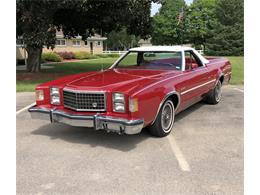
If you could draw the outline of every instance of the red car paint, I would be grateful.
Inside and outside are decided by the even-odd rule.
[[[121,68],[114,68],[103,71],[83,73],[64,77],[56,80],[41,84],[36,87],[36,90],[43,89],[45,100],[36,102],[38,107],[56,108],[74,114],[81,113],[79,114],[95,115],[95,112],[80,112],[68,109],[63,107],[62,96],[62,91],[64,87],[77,90],[106,91],[107,95],[107,101],[106,105],[107,111],[99,113],[102,115],[128,119],[144,119],[145,126],[150,124],[155,120],[160,104],[168,93],[175,91],[179,94],[178,107],[175,105],[177,113],[183,110],[189,106],[201,100],[206,93],[213,89],[219,79],[223,77],[225,83],[229,82],[231,75],[231,64],[226,58],[206,58],[210,61],[208,64],[202,67],[197,67],[193,66],[194,70],[187,70],[183,71],[177,70],[155,70],[143,69]],[[119,113],[113,112],[112,103],[112,92],[119,92],[125,94],[125,99],[128,100],[129,97],[138,99],[138,111],[133,113],[129,112],[128,108],[125,113]],[[50,105],[50,87],[57,87],[60,89],[61,99],[61,105],[57,106]],[[126,109],[128,107],[128,102],[126,100]]]

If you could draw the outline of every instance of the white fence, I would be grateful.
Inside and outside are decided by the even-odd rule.
[[[103,51],[103,54],[120,54],[120,55],[125,53],[128,51]]]
[[[197,50],[199,54],[200,53],[202,55],[204,55],[204,51],[202,50]]]

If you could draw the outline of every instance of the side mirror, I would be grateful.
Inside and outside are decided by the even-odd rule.
[[[193,63],[192,62],[191,67],[193,69],[195,69],[199,66],[197,64]]]

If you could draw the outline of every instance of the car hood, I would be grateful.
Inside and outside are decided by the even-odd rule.
[[[156,81],[163,79],[166,75],[171,74],[171,76],[180,73],[176,71],[172,72],[161,70],[144,70],[122,69],[107,69],[109,70],[102,71],[83,74],[80,74],[80,76],[72,79],[66,83],[64,87],[72,89],[86,90],[90,90],[115,91],[128,93],[132,90],[137,90],[137,88],[142,88]]]

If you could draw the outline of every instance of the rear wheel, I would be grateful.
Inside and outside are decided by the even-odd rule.
[[[222,89],[221,91],[222,84],[220,80],[219,80],[216,85],[215,88],[208,93],[205,100],[206,100],[207,103],[212,104],[218,104],[220,102],[222,95]]]
[[[169,99],[167,100],[166,100],[161,108],[155,121],[149,128],[149,132],[153,135],[157,137],[163,137],[167,135],[171,132],[174,121],[175,112],[174,111],[174,106],[173,102]]]

